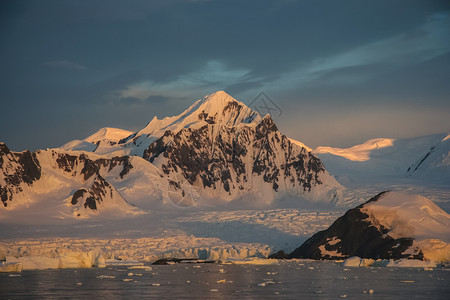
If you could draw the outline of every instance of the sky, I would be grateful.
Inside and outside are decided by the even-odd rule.
[[[218,90],[224,90],[239,101],[250,105],[262,91],[278,109],[273,117],[281,132],[312,147],[323,146],[349,147],[372,138],[406,138],[450,131],[450,5],[449,1],[383,0],[350,1],[297,0],[218,1],[212,0],[152,0],[144,1],[94,0],[84,1],[52,0],[40,1],[2,0],[0,6],[0,139],[15,151],[57,147],[71,140],[85,138],[103,127],[115,127],[135,131],[145,126],[155,115],[159,118],[180,114],[195,101]]]

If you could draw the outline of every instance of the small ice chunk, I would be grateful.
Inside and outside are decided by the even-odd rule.
[[[230,259],[226,261],[227,264],[231,264],[248,265],[269,265],[278,264],[279,262],[279,260],[275,259],[266,259],[255,257],[248,257],[250,258],[240,259]],[[255,268],[255,271],[257,271],[260,269]]]
[[[100,275],[95,278],[100,279],[110,279],[115,278],[115,276],[105,275]]]
[[[131,266],[127,268],[131,270],[132,270],[136,269],[148,271],[152,271],[153,270],[152,267],[143,265],[138,265],[136,266]]]
[[[372,266],[375,262],[375,260],[373,259],[359,258],[361,257],[353,256],[355,257],[350,257],[343,261],[342,265],[346,267],[365,267]]]
[[[266,281],[258,284],[258,286],[263,287],[264,287],[271,284],[275,284],[276,282],[269,280],[270,281]]]

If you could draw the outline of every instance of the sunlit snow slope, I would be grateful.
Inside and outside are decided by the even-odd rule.
[[[358,181],[364,180],[368,181],[393,180],[400,178],[410,178],[431,183],[446,184],[450,184],[450,139],[448,134],[440,134],[415,138],[405,139],[372,139],[360,145],[345,149],[328,147],[319,147],[313,150],[323,162],[326,168],[333,174],[337,175],[341,180]]]

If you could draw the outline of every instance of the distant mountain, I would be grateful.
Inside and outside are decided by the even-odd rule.
[[[406,139],[372,139],[360,145],[348,148],[319,147],[313,150],[323,162],[327,169],[341,180],[359,181],[364,180],[369,182],[383,180],[390,180],[396,178],[413,178],[423,181],[442,184],[446,184],[450,183],[450,138],[449,134],[438,134],[421,137]]]
[[[296,258],[331,259],[341,259],[356,256],[364,258],[385,259],[411,258],[444,261],[450,259],[450,215],[434,204],[431,200],[418,195],[399,192],[383,192],[361,205],[348,211],[334,222],[328,229],[317,233],[290,254],[289,257]]]
[[[117,143],[122,139],[132,134],[130,131],[116,128],[105,127],[88,137],[84,139],[84,140],[93,144],[97,144],[99,142],[104,140],[113,142]]]
[[[447,181],[450,185],[450,134],[438,142],[431,144],[427,153],[421,157],[407,169],[407,173],[412,176],[429,177],[440,177]]]
[[[122,139],[132,134],[130,131],[116,128],[105,127],[101,129],[92,135],[82,140],[73,140],[60,147],[63,151],[85,151],[92,152],[96,151],[99,146],[105,144],[109,146],[112,146],[116,144]]]
[[[27,206],[40,205],[46,201],[55,201],[52,208],[59,217],[87,217],[108,211],[113,214],[133,215],[143,213],[141,209],[153,209],[162,206],[213,206],[232,205],[236,207],[255,207],[276,206],[276,199],[287,198],[295,205],[318,202],[332,204],[338,200],[343,188],[327,171],[319,159],[298,142],[289,139],[280,133],[270,116],[263,117],[224,92],[217,92],[199,100],[180,115],[160,120],[155,117],[146,127],[134,133],[114,128],[104,128],[82,141],[72,141],[59,148],[33,152],[11,152],[6,145],[1,144],[0,161],[0,194],[4,211],[18,210]]]
[[[358,145],[348,148],[319,147],[313,150],[318,154],[323,154],[327,153],[345,158],[351,161],[367,161],[371,159],[371,155],[374,150],[390,147],[394,145],[394,139],[379,138],[375,139],[372,139],[360,145]]]

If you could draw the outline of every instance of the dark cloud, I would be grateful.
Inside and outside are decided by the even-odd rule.
[[[230,94],[237,94],[246,91],[256,89],[263,87],[263,84],[260,82],[251,81],[247,81],[245,82],[239,82],[226,87],[224,90],[226,92]]]
[[[140,104],[143,102],[139,99],[134,97],[123,97],[114,101],[115,103],[115,104],[128,106],[129,105],[133,105]]]
[[[155,104],[159,105],[164,104],[168,104],[168,103],[171,99],[172,98],[160,95],[150,95],[145,99],[141,99],[134,97],[117,97],[119,98],[113,100],[112,102],[116,105],[124,105],[122,106],[136,105]]]
[[[170,97],[165,96],[161,95],[151,95],[145,99],[144,102],[150,104],[159,104],[166,103],[170,101]]]
[[[43,65],[48,67],[65,68],[80,70],[84,70],[88,68],[87,67],[78,63],[65,60],[61,60],[57,61],[49,61],[44,63]]]
[[[321,86],[329,84],[338,84],[346,86],[351,85],[361,84],[362,81],[367,81],[368,77],[372,77],[389,70],[389,66],[384,63],[379,64],[371,64],[352,66],[341,67],[333,69],[322,71],[317,71],[311,75],[316,76],[315,80],[316,84]]]

